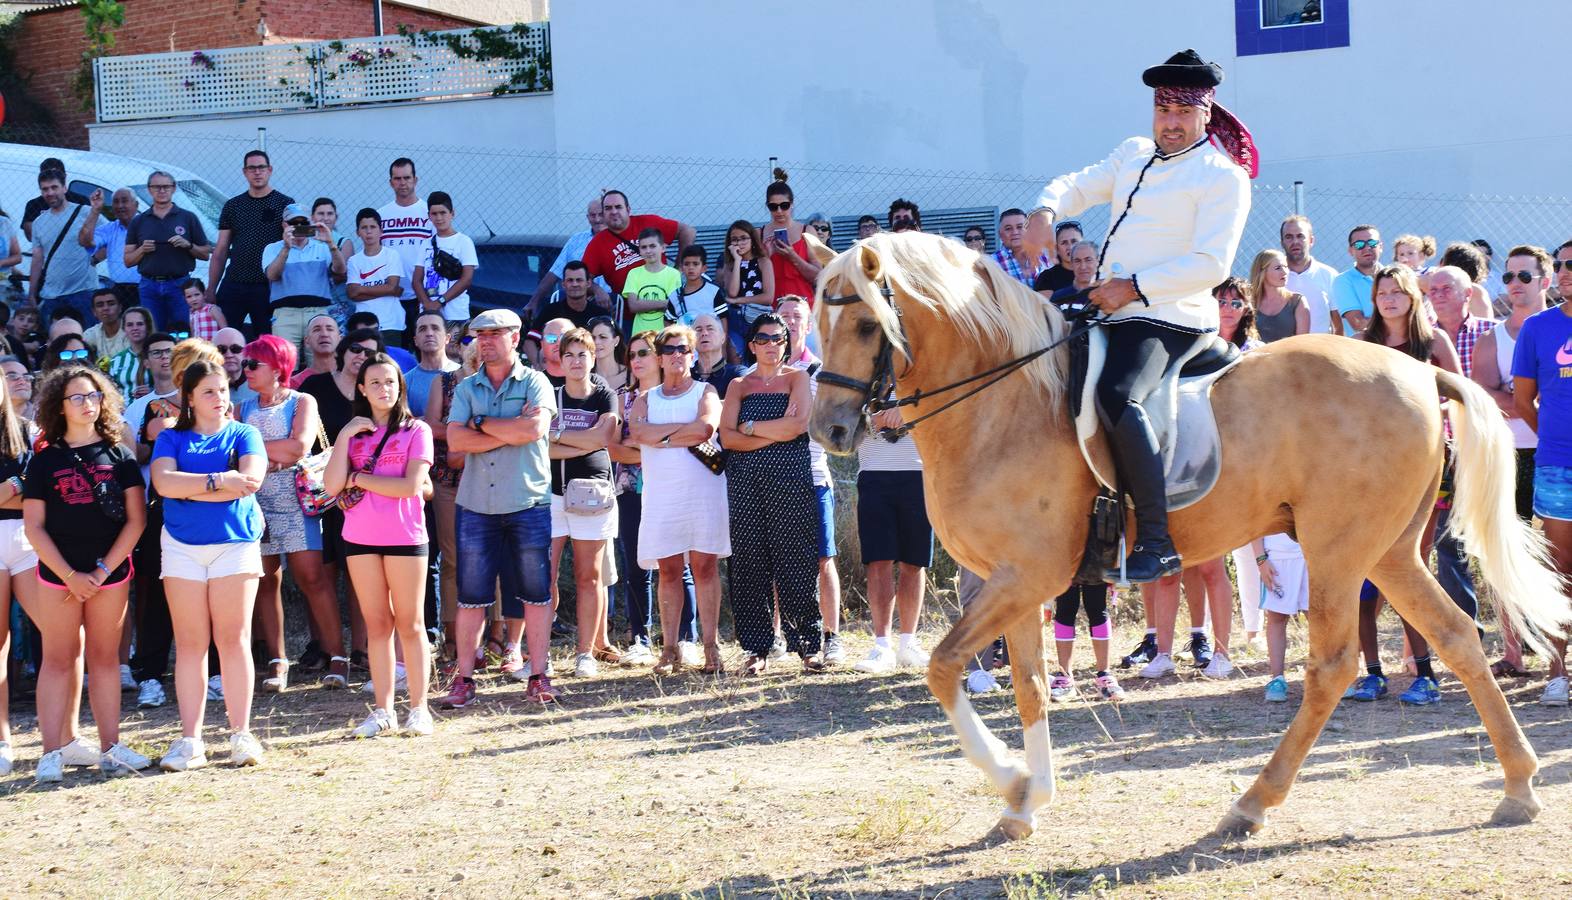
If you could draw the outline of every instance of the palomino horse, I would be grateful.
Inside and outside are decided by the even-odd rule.
[[[1253,834],[1284,800],[1304,759],[1356,671],[1359,588],[1367,574],[1400,613],[1421,631],[1468,690],[1500,759],[1506,792],[1494,815],[1498,822],[1530,821],[1541,808],[1531,784],[1538,761],[1489,672],[1472,622],[1444,594],[1419,557],[1420,537],[1438,490],[1445,453],[1440,395],[1453,401],[1457,473],[1451,528],[1479,559],[1503,614],[1524,634],[1557,634],[1570,616],[1562,581],[1549,567],[1542,539],[1513,514],[1513,443],[1494,402],[1472,383],[1387,348],[1335,336],[1304,336],[1256,350],[1216,384],[1212,395],[1223,449],[1222,474],[1210,495],[1171,516],[1172,536],[1186,560],[1215,559],[1265,533],[1292,532],[1302,545],[1310,576],[1309,647],[1302,705],[1266,766],[1217,827],[1220,834]],[[1096,483],[1078,448],[1065,397],[1068,354],[1060,347],[913,429],[922,459],[928,514],[945,547],[958,562],[988,580],[933,653],[927,681],[957,732],[962,749],[1008,800],[995,832],[1013,840],[1035,830],[1034,810],[1053,799],[1055,787],[1047,714],[1041,604],[1067,587],[1081,558]],[[899,396],[941,391],[901,410],[909,423],[987,381],[945,394],[942,389],[1046,347],[1068,331],[1061,314],[987,258],[939,236],[876,234],[837,256],[820,244],[819,324],[826,353],[809,430],[831,453],[849,454],[866,434],[865,404],[893,380]],[[1025,731],[1024,767],[976,715],[960,685],[964,662],[1001,632],[1008,640],[1016,698]]]

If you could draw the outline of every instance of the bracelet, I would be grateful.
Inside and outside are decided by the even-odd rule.
[[[96,560],[95,564],[97,569],[102,570],[107,577],[113,574],[101,558]]]
[[[1257,564],[1268,562],[1269,560],[1269,554],[1263,553],[1255,557]]]

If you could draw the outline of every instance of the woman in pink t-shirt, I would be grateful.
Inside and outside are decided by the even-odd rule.
[[[399,728],[393,704],[395,685],[394,630],[404,653],[411,707],[403,730],[410,735],[430,735],[433,725],[427,706],[429,657],[423,615],[428,538],[423,503],[431,488],[429,474],[434,456],[430,427],[412,415],[407,404],[405,379],[396,364],[384,353],[376,352],[366,361],[359,372],[353,406],[354,416],[339,433],[324,478],[327,491],[339,493],[344,515],[343,541],[347,566],[366,625],[375,706],[368,718],[351,733],[356,737],[370,737]]]

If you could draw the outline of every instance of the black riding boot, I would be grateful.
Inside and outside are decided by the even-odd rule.
[[[1125,407],[1117,425],[1110,432],[1110,445],[1115,459],[1121,490],[1131,496],[1135,511],[1136,534],[1133,547],[1127,555],[1124,574],[1127,581],[1133,584],[1149,583],[1180,572],[1183,564],[1168,534],[1165,483],[1161,454],[1143,407],[1132,403]],[[1113,568],[1104,573],[1105,582],[1119,582],[1119,569]]]

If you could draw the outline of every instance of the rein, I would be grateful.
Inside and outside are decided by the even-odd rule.
[[[1051,351],[1089,332],[1104,321],[1095,317],[1098,310],[1087,302],[1088,288],[1068,298],[1072,304],[1085,304],[1085,308],[1064,318],[1072,326],[1065,335],[1039,349],[963,379],[926,392],[919,390],[904,398],[884,400],[894,389],[893,355],[894,347],[887,334],[883,334],[871,381],[859,380],[821,368],[815,379],[820,383],[843,388],[863,394],[863,414],[868,416],[887,409],[918,405],[923,401],[987,379],[984,383],[945,403],[941,406],[895,428],[879,429],[880,435],[893,440],[906,435],[919,424],[978,394]],[[826,297],[821,301],[830,306],[844,306],[862,302],[861,295],[853,294],[836,297]],[[909,349],[900,308],[891,303],[891,307],[901,325],[901,350],[906,353]],[[887,302],[893,298],[893,292],[886,278],[878,289]]]

